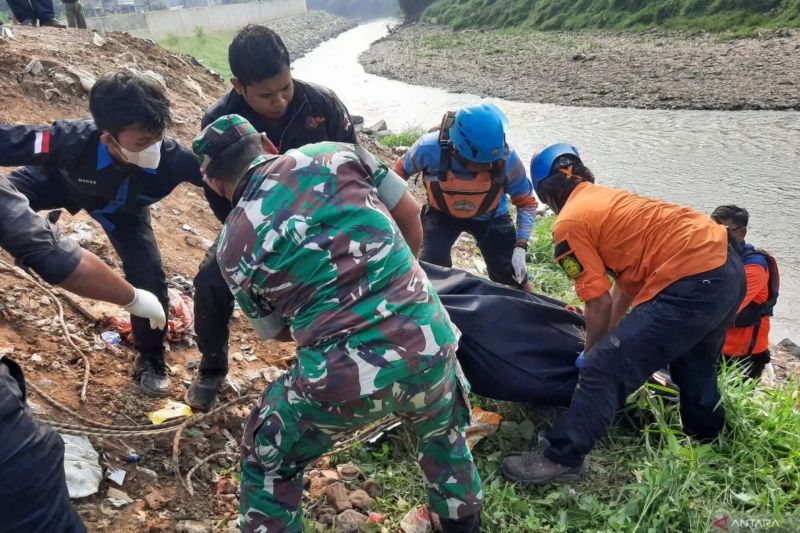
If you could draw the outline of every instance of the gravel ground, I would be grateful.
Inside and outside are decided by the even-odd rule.
[[[417,84],[514,100],[580,106],[680,109],[759,110],[800,110],[800,32],[781,30],[755,38],[726,40],[714,35],[691,36],[664,32],[632,33],[579,33],[512,31],[454,31],[439,26],[420,24],[401,28],[375,44],[359,58],[368,72]]]
[[[358,22],[352,19],[344,18],[321,11],[313,11],[297,16],[269,21],[267,25],[279,34],[287,47],[292,61],[306,54],[323,42],[332,38],[356,26]]]

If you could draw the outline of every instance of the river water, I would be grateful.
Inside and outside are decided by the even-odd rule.
[[[525,161],[540,148],[555,142],[569,142],[578,146],[585,161],[601,182],[709,212],[718,205],[732,203],[746,207],[751,213],[748,241],[770,250],[778,259],[782,274],[781,298],[773,322],[772,342],[788,337],[800,342],[800,222],[796,219],[800,205],[800,112],[682,111],[571,107],[519,102],[454,93],[430,87],[416,86],[366,73],[358,61],[359,54],[388,33],[389,19],[363,24],[327,42],[294,63],[293,71],[296,78],[319,83],[334,89],[352,113],[366,117],[367,125],[383,118],[394,132],[412,126],[428,127],[437,124],[445,110],[482,101],[492,101],[508,115],[511,125],[509,141]],[[532,79],[521,79],[519,83],[532,83]]]

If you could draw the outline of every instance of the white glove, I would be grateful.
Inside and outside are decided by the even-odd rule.
[[[512,256],[511,261],[514,272],[514,279],[520,284],[524,282],[527,276],[526,251],[523,247],[515,247]]]
[[[123,308],[133,315],[148,319],[152,329],[164,329],[166,326],[166,317],[162,306],[155,295],[145,290],[134,288],[135,293],[133,301]]]

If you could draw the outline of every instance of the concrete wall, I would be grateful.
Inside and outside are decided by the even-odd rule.
[[[87,27],[101,32],[122,31],[138,37],[160,41],[170,33],[179,36],[193,35],[195,27],[201,27],[206,31],[237,29],[249,23],[257,23],[307,12],[306,0],[262,0],[258,2],[150,12],[87,18]]]

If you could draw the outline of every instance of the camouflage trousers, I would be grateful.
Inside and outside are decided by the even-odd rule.
[[[296,366],[291,372],[269,386],[250,415],[242,441],[240,520],[241,531],[262,533],[301,532],[303,528],[301,506],[304,468],[327,451],[349,431],[393,413],[412,424],[416,439],[418,461],[424,474],[430,508],[443,518],[457,519],[480,512],[483,498],[479,477],[465,439],[465,430],[470,420],[470,407],[463,378],[453,355],[443,362],[361,399],[337,404],[323,403],[305,396],[296,383]]]

